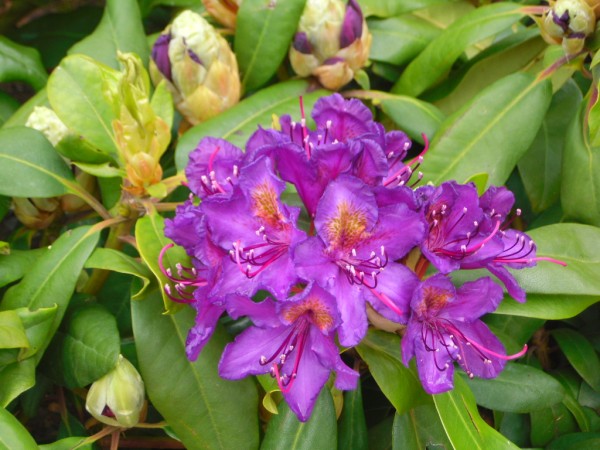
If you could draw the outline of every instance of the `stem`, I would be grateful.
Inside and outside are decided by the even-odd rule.
[[[87,438],[83,439],[80,443],[76,445],[73,449],[79,448],[85,445],[91,444],[112,433],[116,431],[120,430],[120,428],[112,426],[105,426],[102,430],[95,434]]]
[[[110,213],[106,209],[94,196],[77,183],[66,183],[72,194],[82,199],[100,215],[104,219],[110,219],[111,217]]]

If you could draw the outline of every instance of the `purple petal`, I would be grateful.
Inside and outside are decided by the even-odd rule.
[[[318,128],[324,129],[329,128],[331,138],[343,142],[360,136],[371,131],[371,125],[373,121],[371,111],[360,101],[356,99],[346,100],[340,95],[336,93],[330,96],[319,99],[315,104],[312,112],[312,116],[316,123]],[[330,127],[327,127],[327,121],[331,121]]]
[[[456,325],[459,330],[471,345],[461,345],[461,358],[458,362],[465,372],[481,378],[494,378],[502,371],[506,363],[505,359],[494,356],[494,354],[505,356],[506,354],[504,347],[498,339],[482,321],[478,320],[468,324],[461,323]]]
[[[368,139],[360,139],[352,142],[352,147],[357,148],[352,152],[358,155],[354,161],[352,173],[367,184],[374,186],[381,183],[381,181],[388,171],[388,162],[385,154],[382,148],[375,141]]]
[[[514,204],[515,200],[514,194],[505,187],[490,186],[480,198],[480,205],[486,215],[493,217],[503,223],[507,216],[510,212]]]
[[[295,34],[293,42],[293,48],[299,52],[304,54],[308,54],[312,53],[312,46],[310,42],[306,33],[304,32],[299,32]]]
[[[248,296],[234,295],[227,296],[226,306],[227,312],[233,319],[237,319],[243,316],[248,316],[256,326],[263,328],[270,327],[274,328],[282,325],[280,320],[276,312],[276,304],[272,299],[268,298],[261,302],[254,302]]]
[[[320,286],[326,288],[331,285],[339,274],[339,269],[337,265],[325,252],[325,246],[321,239],[317,237],[309,237],[307,240],[301,243],[294,249],[293,256],[294,261],[298,275],[306,280],[313,280]]]
[[[507,290],[509,295],[518,302],[523,303],[526,301],[526,294],[525,290],[521,288],[516,279],[508,270],[506,267],[496,264],[491,264],[487,266],[487,269],[503,283]]]
[[[352,44],[354,41],[362,36],[363,18],[361,9],[356,0],[349,0],[347,6],[344,20],[340,37],[340,48],[344,48]]]
[[[438,342],[436,346],[441,351],[430,351],[426,348],[424,340],[416,337],[414,341],[416,361],[419,377],[423,386],[425,391],[430,394],[436,394],[448,391],[453,388],[453,381],[454,367],[452,359],[448,353],[444,350],[443,344]],[[447,336],[443,336],[445,345],[450,345],[450,340]]]
[[[395,263],[391,263],[377,276],[377,284],[374,289],[365,292],[366,298],[376,311],[388,319],[401,324],[407,323],[410,311],[410,303],[415,289],[419,283],[417,276],[410,270],[403,265]],[[395,305],[393,310],[387,304],[388,301]],[[382,295],[386,302],[382,301]],[[401,315],[397,312],[401,310]]]
[[[161,34],[155,42],[152,51],[152,57],[157,67],[164,77],[170,81],[172,81],[171,64],[169,58],[168,50],[171,37],[170,33],[165,34]]]
[[[472,282],[468,282],[456,290],[456,298],[452,301],[447,303],[444,309],[440,312],[439,317],[443,317],[457,321],[471,322],[476,320],[483,315],[495,311],[503,297],[502,289],[488,277],[484,277]]]
[[[344,363],[340,357],[338,348],[331,337],[320,335],[315,331],[311,330],[311,350],[317,357],[321,365],[332,371],[336,371],[336,377],[335,384],[336,388],[343,390],[351,390],[356,388],[357,383],[359,376],[357,372],[351,369]]]
[[[213,304],[207,300],[195,302],[194,306],[197,310],[195,325],[189,330],[186,342],[186,355],[190,361],[195,361],[199,354],[214,332],[217,322],[225,308]]]
[[[365,337],[368,325],[363,292],[359,285],[349,283],[345,277],[343,277],[336,280],[330,291],[338,301],[338,309],[342,322],[338,330],[339,341],[341,345],[351,347],[356,345]]]

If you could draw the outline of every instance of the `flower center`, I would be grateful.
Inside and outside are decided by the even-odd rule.
[[[324,228],[331,248],[336,249],[354,249],[360,241],[366,238],[368,233],[366,231],[368,221],[365,213],[346,201],[342,201],[337,206],[336,215],[327,221]]]
[[[256,232],[257,237],[262,237],[262,242],[249,245],[245,247],[241,245],[241,241],[233,242],[233,249],[229,251],[230,258],[248,278],[252,278],[258,275],[270,265],[288,252],[289,246],[289,242],[276,236],[272,237],[268,236],[265,232],[265,227],[261,226]]]

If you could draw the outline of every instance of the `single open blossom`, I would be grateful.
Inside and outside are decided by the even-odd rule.
[[[339,330],[340,342],[344,345],[356,345],[364,337],[367,327],[365,304],[367,298],[377,305],[377,309],[388,310],[394,320],[401,321],[403,314],[388,297],[379,293],[380,284],[394,283],[404,288],[397,293],[408,298],[416,281],[414,274],[404,266],[393,262],[408,253],[410,249],[419,244],[424,232],[424,225],[418,214],[402,203],[379,209],[373,189],[357,178],[345,175],[330,183],[318,205],[315,221],[317,236],[309,238],[295,249],[294,259],[299,275],[307,280],[314,280],[337,298],[342,323]]]
[[[275,302],[269,299],[257,304],[244,297],[234,297],[228,303],[228,311],[234,318],[246,314],[256,325],[249,328],[236,337],[235,341],[226,347],[219,364],[219,374],[226,379],[239,379],[249,375],[256,375],[269,373],[276,379],[284,397],[292,410],[302,422],[309,418],[316,400],[332,371],[336,372],[335,387],[344,390],[355,389],[359,374],[346,366],[340,358],[338,349],[334,342],[334,334],[339,321],[334,298],[328,292],[313,284],[306,287],[303,292],[282,302]]]
[[[402,358],[405,365],[415,356],[420,379],[426,392],[433,394],[444,392],[453,388],[454,361],[471,377],[494,378],[502,370],[507,360],[521,357],[527,350],[526,346],[519,354],[507,356],[504,347],[498,339],[479,318],[484,314],[494,311],[502,299],[502,289],[489,278],[482,278],[476,281],[466,283],[457,290],[448,277],[442,274],[437,274],[422,282],[414,292],[410,303],[411,313],[407,329],[402,340]]]
[[[271,160],[265,156],[242,169],[237,186],[229,199],[213,196],[207,199],[201,204],[213,242],[228,252],[222,265],[222,271],[215,284],[214,291],[228,292],[252,296],[260,289],[266,289],[279,299],[285,299],[291,287],[297,280],[295,269],[291,257],[291,250],[307,235],[296,227],[299,208],[284,205],[279,198],[286,185],[273,174]]]

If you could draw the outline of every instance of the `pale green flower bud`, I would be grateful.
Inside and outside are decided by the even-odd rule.
[[[354,73],[363,67],[367,61],[372,39],[360,8],[356,0],[308,0],[299,24],[289,55],[293,69],[301,76],[315,75],[326,88],[337,90],[352,80]]]
[[[537,20],[540,27],[542,36],[549,44],[562,44],[567,54],[574,54],[582,50],[586,39],[594,30],[596,22],[596,16],[592,8],[585,0],[559,0],[555,2],[551,2],[551,7],[541,20]]]
[[[55,146],[65,137],[69,134],[69,130],[53,110],[44,106],[35,106],[24,125],[39,131]]]
[[[201,0],[210,15],[227,28],[234,29],[236,25],[237,12],[243,0]]]
[[[199,15],[189,10],[181,13],[157,40],[153,48],[150,71],[153,82],[157,85],[162,79],[166,79],[178,109],[190,123],[196,124],[214,116],[237,103],[240,96],[240,84],[237,61],[226,40],[204,19]]]
[[[138,424],[141,411],[144,405],[144,383],[134,366],[120,354],[117,364],[113,370],[92,384],[88,393],[86,401],[86,408],[89,413],[100,422],[113,426],[129,428]]]

